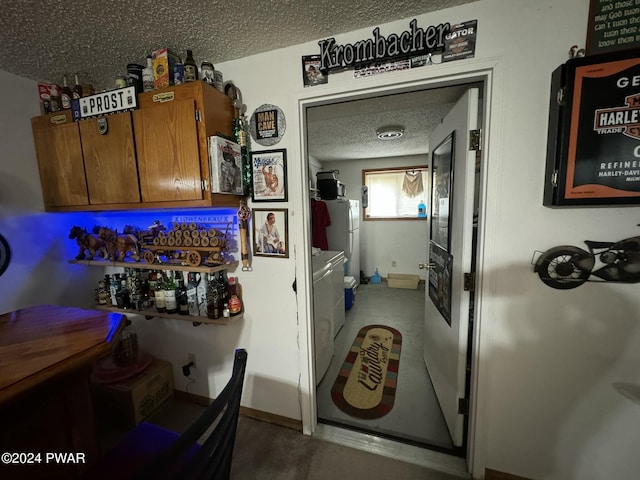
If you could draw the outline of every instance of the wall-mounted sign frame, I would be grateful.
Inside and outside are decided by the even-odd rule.
[[[640,48],[571,59],[553,71],[552,81],[547,147],[547,159],[543,205],[548,206],[570,206],[624,204],[640,204]]]
[[[271,146],[277,144],[283,136],[286,129],[286,120],[284,112],[280,108],[275,105],[269,104],[263,104],[254,110],[249,123],[249,130],[252,137],[255,142],[263,146]]]
[[[451,302],[452,272],[453,256],[434,242],[430,240],[429,249],[429,260],[430,266],[428,276],[428,292],[430,298],[447,323],[451,326]]]
[[[286,149],[277,149],[275,150],[251,152],[252,178],[252,200],[255,202],[287,202],[287,158]]]
[[[430,240],[443,248],[446,252],[450,252],[450,234],[451,218],[450,213],[452,209],[451,205],[453,197],[453,173],[455,137],[455,130],[445,138],[433,151],[432,156],[431,172],[432,180],[431,178],[432,191],[430,223]]]
[[[640,15],[638,9],[638,3],[633,0],[590,0],[586,46],[586,54],[589,55],[637,47],[640,45]]]

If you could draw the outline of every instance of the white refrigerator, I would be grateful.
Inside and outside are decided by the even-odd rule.
[[[339,198],[335,200],[325,200],[331,220],[331,224],[327,229],[328,250],[344,251],[346,261],[345,270],[345,276],[350,276],[354,277],[356,284],[360,284],[360,243],[359,234],[360,212],[360,202],[357,200],[352,200]]]

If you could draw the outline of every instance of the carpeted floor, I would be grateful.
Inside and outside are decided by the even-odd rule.
[[[231,475],[233,480],[333,480],[337,479],[352,480],[394,479],[412,480],[458,480],[463,477],[451,475],[410,463],[363,451],[304,435],[296,431],[247,418],[242,416],[239,421]]]
[[[350,447],[313,436],[304,435],[298,431],[241,416],[238,423],[231,475],[232,480],[364,480],[383,479],[457,480],[470,477],[464,473],[450,474],[444,472],[461,472],[465,470],[458,464],[447,464],[439,471],[421,465],[421,462],[404,462],[386,455]],[[173,398],[163,404],[147,421],[181,433],[204,411],[204,406]],[[125,433],[127,429],[111,424],[99,423],[102,449],[106,451],[113,447]],[[377,451],[384,447],[376,440]]]

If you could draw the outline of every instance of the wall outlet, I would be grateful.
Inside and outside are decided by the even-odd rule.
[[[193,368],[197,367],[196,356],[194,353],[188,353],[188,362],[186,363],[190,363],[194,364],[192,366]]]
[[[395,260],[391,262],[391,266],[394,267],[396,267],[396,262]]]

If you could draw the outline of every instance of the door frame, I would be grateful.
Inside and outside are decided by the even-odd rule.
[[[484,471],[485,456],[484,441],[486,430],[483,420],[488,409],[483,393],[489,378],[486,367],[488,354],[481,347],[489,342],[482,333],[481,325],[484,311],[483,292],[483,272],[486,267],[484,257],[486,236],[489,229],[486,220],[496,208],[489,209],[487,201],[487,185],[489,181],[490,138],[499,138],[497,114],[492,112],[499,112],[502,67],[499,59],[473,60],[427,66],[402,72],[385,74],[366,79],[354,80],[350,71],[330,75],[330,83],[335,81],[336,85],[315,87],[300,91],[293,99],[295,115],[292,134],[299,140],[300,176],[300,188],[301,210],[298,215],[301,228],[296,257],[300,352],[300,368],[299,393],[303,433],[311,435],[317,428],[317,417],[312,306],[311,230],[309,184],[309,172],[306,136],[306,108],[365,98],[471,83],[483,84],[481,99],[481,168],[480,172],[478,234],[476,250],[477,268],[473,336],[471,340],[472,357],[466,459],[469,471],[476,475]]]

